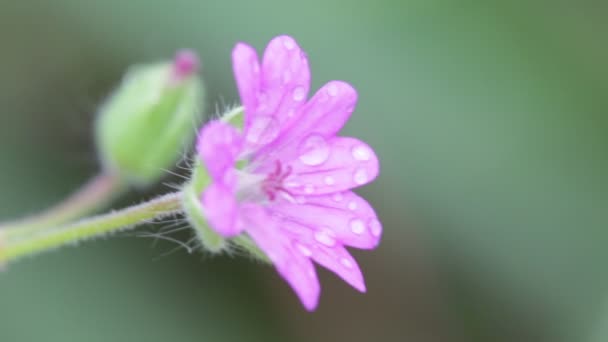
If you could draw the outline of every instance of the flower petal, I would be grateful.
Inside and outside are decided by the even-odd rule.
[[[227,182],[224,178],[228,170],[233,168],[237,157],[242,148],[242,139],[237,130],[230,125],[217,121],[211,121],[202,128],[199,135],[197,143],[197,151],[210,175],[213,179],[222,183]]]
[[[334,193],[358,187],[368,183],[377,177],[379,170],[379,161],[373,150],[366,144],[356,138],[337,137],[327,140],[317,135],[310,135],[300,143],[299,155],[288,163],[293,173],[285,180],[285,185],[289,192],[295,195],[320,195]]]
[[[201,201],[205,215],[211,227],[218,233],[225,237],[230,237],[239,234],[242,230],[242,226],[238,220],[238,208],[235,196],[235,189],[220,183],[213,183],[204,191],[202,196]]]
[[[304,53],[297,44],[294,39],[288,36],[278,36],[269,43],[264,53],[259,88],[256,84],[255,99],[250,100],[243,99],[246,110],[246,119],[245,134],[248,151],[254,151],[274,141],[279,135],[300,113],[300,109],[306,101],[310,85],[310,72],[307,59]]]
[[[357,263],[347,250],[342,245],[337,245],[333,247],[329,247],[313,239],[307,238],[297,241],[296,245],[305,255],[309,255],[313,260],[334,273],[360,292],[366,292],[366,287],[362,273]]]
[[[283,35],[277,37],[270,41],[264,53],[262,68],[263,75],[262,80],[263,93],[267,95],[266,109],[272,114],[282,128],[290,120],[295,119],[295,115],[299,108],[305,104],[308,97],[308,93],[310,88],[310,71],[308,61],[306,55],[293,38],[288,36]]]
[[[318,303],[320,292],[320,286],[314,266],[308,257],[296,250],[290,237],[281,233],[276,221],[260,206],[251,204],[241,206],[241,212],[244,218],[244,222],[247,227],[247,232],[256,243],[267,255],[271,260],[279,273],[290,285],[298,296],[306,309],[311,311],[315,309]]]
[[[282,220],[280,227],[285,230],[311,237],[315,237],[318,242],[324,243],[327,247],[332,247],[338,243],[362,249],[373,249],[378,245],[382,232],[382,227],[373,209],[366,200],[352,192],[348,191],[325,196],[295,197],[296,203],[290,203],[286,201],[274,203],[269,209],[274,215]]]
[[[292,160],[297,154],[301,143],[308,137],[312,135],[321,137],[327,139],[333,137],[344,125],[350,116],[354,109],[357,101],[357,94],[354,88],[350,84],[340,81],[331,81],[321,88],[306,105],[301,108],[298,117],[286,130],[282,131],[279,137],[271,144],[260,151],[257,157],[257,161],[262,164],[269,158],[279,158],[285,160]]]
[[[251,118],[255,116],[255,112],[258,106],[258,98],[261,87],[261,79],[259,62],[256,50],[247,44],[242,43],[238,43],[234,48],[232,52],[233,70],[241,102],[245,109],[245,121],[247,126],[250,122]]]

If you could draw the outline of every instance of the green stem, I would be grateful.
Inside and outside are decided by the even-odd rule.
[[[35,234],[18,229],[6,229],[0,232],[0,264],[12,262],[21,257],[36,254],[63,246],[73,244],[77,242],[106,234],[133,228],[140,224],[146,223],[169,215],[182,213],[180,192],[162,196],[145,203],[107,214],[98,216],[69,225],[39,232]]]
[[[92,179],[80,189],[63,201],[39,214],[11,222],[0,223],[0,231],[4,229],[19,229],[26,233],[35,233],[44,229],[64,224],[89,214],[109,204],[112,199],[123,191],[124,187],[122,180],[117,174],[105,173],[101,173]]]

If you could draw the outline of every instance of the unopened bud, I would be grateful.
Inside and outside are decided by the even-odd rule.
[[[185,145],[191,143],[195,133],[194,128],[200,123],[202,111],[203,87],[196,72],[198,68],[198,59],[192,51],[179,51],[172,62],[133,66],[128,72],[122,83],[101,108],[96,126],[96,138],[104,167],[109,171],[118,173],[128,181],[137,185],[144,185],[155,182],[173,166],[182,154]]]

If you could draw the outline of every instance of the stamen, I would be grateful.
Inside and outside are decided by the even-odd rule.
[[[284,192],[290,196],[294,196],[283,186],[283,183],[288,176],[292,173],[292,167],[288,165],[284,169],[280,161],[281,160],[275,160],[275,168],[273,172],[269,173],[262,185],[262,189],[264,193],[265,193],[269,200],[274,201],[278,192]]]

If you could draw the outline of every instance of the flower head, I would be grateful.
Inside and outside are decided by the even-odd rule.
[[[242,43],[237,44],[232,53],[234,73],[245,113],[243,132],[221,121],[211,122],[201,130],[198,143],[198,152],[213,181],[202,195],[201,202],[211,227],[220,234],[227,237],[246,232],[267,255],[283,278],[291,285],[306,308],[312,310],[317,306],[320,289],[313,261],[331,270],[359,291],[364,292],[365,286],[361,270],[344,246],[366,249],[376,248],[383,229],[369,203],[349,190],[369,182],[377,176],[379,169],[377,157],[370,147],[357,139],[336,136],[356,107],[357,93],[349,84],[341,81],[330,81],[307,101],[310,84],[310,71],[306,56],[292,37],[280,36],[273,39],[266,48],[260,65],[255,49]]]

